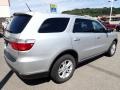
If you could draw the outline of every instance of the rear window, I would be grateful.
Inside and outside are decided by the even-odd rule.
[[[7,32],[8,31],[11,33],[17,33],[15,34],[20,33],[21,33],[26,26],[30,20],[32,16],[26,15],[17,15],[15,16],[14,16],[10,24],[7,28]]]
[[[41,26],[39,30],[39,33],[50,33],[59,32],[63,32],[66,28],[68,24],[69,20],[69,18],[52,18],[45,20]]]

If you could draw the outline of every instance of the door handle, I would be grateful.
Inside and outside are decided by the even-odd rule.
[[[100,39],[102,37],[97,37],[97,39]]]
[[[80,41],[80,38],[74,38],[74,41]]]

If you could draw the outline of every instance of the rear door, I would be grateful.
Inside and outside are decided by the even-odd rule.
[[[93,28],[92,21],[91,20],[83,19],[76,19],[75,22],[72,35],[72,41],[73,47],[78,53],[79,51],[79,60],[83,60],[87,58],[89,58],[95,54],[96,54],[95,51],[95,36],[93,32]]]
[[[18,51],[13,49],[12,45],[10,45],[14,42],[18,42],[17,41],[19,38],[20,34],[24,29],[27,25],[31,18],[31,16],[22,14],[19,14],[15,15],[10,23],[7,27],[5,31],[4,32],[5,46],[5,53],[9,53],[11,55],[15,58],[18,56]]]

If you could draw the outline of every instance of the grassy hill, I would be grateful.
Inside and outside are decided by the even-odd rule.
[[[77,9],[65,11],[61,12],[65,14],[79,15],[89,15],[95,17],[95,16],[108,15],[110,14],[110,8],[105,7],[103,8],[87,8],[81,9]],[[113,8],[113,14],[120,14],[120,8]]]

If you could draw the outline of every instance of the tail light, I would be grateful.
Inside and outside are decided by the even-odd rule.
[[[26,41],[14,42],[9,42],[9,43],[13,49],[20,51],[25,51],[30,50],[33,46],[35,42],[35,40],[24,40]]]

